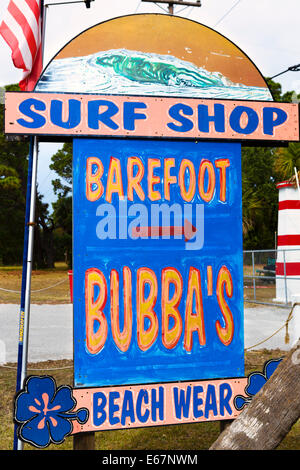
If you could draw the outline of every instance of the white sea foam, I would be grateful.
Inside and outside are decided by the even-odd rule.
[[[232,82],[218,71],[210,72],[189,62],[181,60],[171,55],[161,55],[120,49],[101,52],[87,56],[52,60],[36,86],[35,91],[52,92],[97,93],[129,95],[140,95],[177,96],[199,98],[210,98],[272,101],[272,96],[267,87],[252,87]]]

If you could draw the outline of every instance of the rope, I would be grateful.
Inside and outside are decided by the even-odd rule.
[[[0,287],[0,290],[7,292],[17,293],[20,294],[20,291],[11,290],[3,288]]]
[[[295,306],[300,305],[300,303],[295,303],[292,308],[289,314],[285,323],[271,335],[265,339],[256,344],[253,345],[247,348],[245,348],[245,351],[247,351],[264,343],[270,339],[274,336],[280,331],[284,328],[286,328],[285,343],[288,344],[289,342],[288,325],[291,320],[293,316],[293,311],[295,307]]]
[[[300,303],[295,303],[292,308],[287,318],[286,322],[271,335],[265,339],[249,347],[245,348],[245,351],[247,351],[262,344],[270,339],[274,336],[285,327],[286,329],[285,343],[287,344],[289,341],[288,329],[288,325],[291,320],[293,316],[293,311],[295,307],[295,306],[300,305]],[[51,368],[28,368],[28,370],[38,370],[42,371],[51,370],[57,370],[70,369],[74,366],[65,366],[67,367]],[[0,365],[0,367],[8,368],[13,369],[17,369],[16,367],[4,365]]]
[[[65,282],[67,282],[68,279],[63,279],[65,280],[60,281],[53,285],[40,289],[35,290],[31,290],[32,293],[37,292],[39,292],[50,289]],[[19,294],[22,292],[20,291],[13,290],[2,288],[0,286],[0,290],[7,292],[15,293]]]
[[[280,331],[284,328],[286,328],[285,343],[288,344],[289,342],[288,325],[291,320],[293,316],[293,311],[295,307],[300,305],[300,303],[294,303],[294,304],[287,318],[286,322],[271,335],[266,338],[263,340],[255,344],[244,349],[246,351],[247,351],[262,344],[266,342],[273,337]],[[70,369],[74,366],[65,366],[67,367],[51,368],[28,368],[28,370],[46,371],[47,370],[57,370]],[[17,367],[9,366],[0,364],[0,367],[12,369],[17,369]],[[63,282],[65,282],[65,280],[61,282],[56,284],[57,285]],[[55,286],[50,286],[53,287]]]
[[[57,283],[51,286],[43,288],[42,289],[32,290],[32,292],[40,292],[45,290],[50,289],[56,286],[68,281],[68,279],[63,279],[65,280],[60,281]]]

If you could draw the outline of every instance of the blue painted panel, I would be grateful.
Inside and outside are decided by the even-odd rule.
[[[73,219],[74,329],[74,374],[76,387],[151,383],[244,376],[244,367],[242,221],[241,172],[241,144],[169,141],[73,139]],[[107,296],[103,311],[107,328],[107,335],[103,347],[96,354],[88,347],[86,322],[87,298],[85,285],[86,272],[92,268],[103,274],[107,289]],[[140,268],[148,268],[157,280],[156,301],[152,309],[157,320],[158,330],[152,345],[142,350],[138,340],[140,330],[137,324],[137,275]],[[164,339],[166,331],[162,326],[162,270],[168,267],[179,273],[182,280],[182,292],[177,306],[182,322],[175,344],[166,348]],[[120,351],[112,335],[110,282],[112,270],[119,273],[119,328],[122,332],[124,318],[123,267],[129,268],[131,275],[132,328],[130,345],[126,351]],[[152,226],[168,226],[168,218],[153,221],[154,213],[164,202],[166,210],[173,205],[174,213],[170,212],[170,235],[166,240],[164,232],[156,232],[156,237],[132,238],[132,228],[139,215],[142,228],[150,225],[152,215]],[[139,179],[141,193],[133,190],[133,201],[128,200],[128,160],[137,156],[144,168],[143,178]],[[92,157],[102,164],[99,181],[88,186],[93,196],[103,184],[101,196],[95,202],[87,199],[87,160]],[[112,157],[121,171],[123,200],[119,201],[119,193],[114,193],[108,203],[107,182],[110,175],[113,186],[118,180],[118,173],[109,170]],[[191,181],[189,174],[180,170],[184,159],[195,169],[195,193],[191,200],[183,200],[182,177],[187,192]],[[159,198],[153,202],[149,198],[149,162],[157,159],[153,174],[157,179],[152,186]],[[200,284],[193,289],[187,286],[190,272],[199,273]],[[184,228],[184,220],[189,220],[197,231],[193,238],[186,240],[187,233]],[[203,316],[200,324],[196,300],[197,292],[202,298]],[[199,170],[202,162],[213,170],[210,181],[206,170],[199,178]],[[217,283],[218,275],[225,270],[230,283]],[[143,292],[144,298],[148,297],[150,289],[146,282]],[[168,299],[175,295],[174,286],[171,282]],[[146,317],[142,327],[146,330],[152,325]],[[175,326],[175,320],[170,316],[168,326],[170,330]],[[100,323],[95,320],[92,334],[96,333]],[[163,186],[169,172],[171,176],[170,185]],[[90,173],[94,175],[99,166],[92,164]],[[207,196],[207,203],[200,195],[199,186]],[[196,321],[198,328],[186,330],[187,324],[194,325]],[[95,287],[93,301],[100,295],[99,290]],[[163,172],[167,162],[171,164],[170,171]],[[187,304],[187,297],[192,299],[191,311]],[[192,338],[192,347],[187,348],[188,338]],[[233,333],[229,340],[225,333],[230,334],[230,324]],[[212,273],[212,288],[209,281],[210,269]],[[226,196],[224,192],[224,177],[226,177]],[[138,175],[136,166],[132,176]],[[222,170],[222,161],[228,161]]]

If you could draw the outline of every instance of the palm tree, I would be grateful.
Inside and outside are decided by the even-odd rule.
[[[275,164],[275,169],[278,174],[278,177],[282,179],[289,179],[294,178],[294,169],[295,167],[299,172],[300,168],[300,142],[293,142],[288,145],[288,147],[279,148],[276,155]]]
[[[251,147],[249,148],[244,147],[242,151],[242,183],[243,217],[243,225],[244,245],[245,249],[261,249],[267,246],[273,246],[274,234],[277,224],[277,216],[278,194],[276,187],[274,175],[274,163],[275,153],[273,148],[266,147],[258,148]]]

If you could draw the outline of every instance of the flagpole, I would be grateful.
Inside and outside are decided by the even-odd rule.
[[[42,63],[44,66],[44,54],[45,40],[44,42],[46,31],[46,18],[48,7],[48,5],[44,5],[44,0],[41,0],[41,9],[42,27]]]
[[[23,253],[22,281],[21,292],[19,327],[18,362],[17,369],[16,394],[20,391],[24,385],[27,374],[29,332],[30,314],[31,284],[33,257],[34,237],[36,202],[37,166],[38,168],[38,138],[34,135],[30,140],[28,167],[25,216],[24,244]],[[41,30],[42,64],[44,57],[44,49],[45,19],[46,15],[44,5],[44,0],[41,0],[41,10],[42,26]],[[18,438],[17,431],[18,427],[15,423],[14,432],[14,450],[23,450],[25,444]]]
[[[27,373],[28,348],[29,326],[30,309],[31,291],[31,279],[33,259],[34,234],[35,220],[36,196],[37,171],[38,151],[38,141],[37,137],[33,137],[33,145],[31,146],[32,152],[32,163],[30,203],[28,227],[28,245],[27,250],[26,273],[25,305],[24,318],[23,343],[23,352],[21,374],[21,387],[23,386]]]
[[[20,392],[21,386],[22,367],[24,346],[24,330],[25,308],[25,299],[27,275],[27,265],[28,243],[29,226],[30,202],[32,178],[32,167],[33,161],[32,157],[33,151],[33,138],[31,138],[30,143],[29,153],[28,170],[27,181],[26,198],[25,221],[24,239],[23,256],[22,278],[19,322],[19,332],[18,355],[17,368],[16,389],[16,393]],[[14,450],[18,450],[21,443],[17,437],[17,426],[15,423],[14,432]]]
[[[36,197],[37,166],[38,146],[38,141],[36,137],[31,137],[28,167],[26,206],[24,242],[22,279],[19,332],[18,360],[17,377],[16,392],[18,393],[23,386],[27,373],[28,349],[29,329],[30,311],[31,281],[33,254],[35,217]],[[17,438],[17,427],[15,424],[14,435],[14,450],[23,450],[23,442]]]

